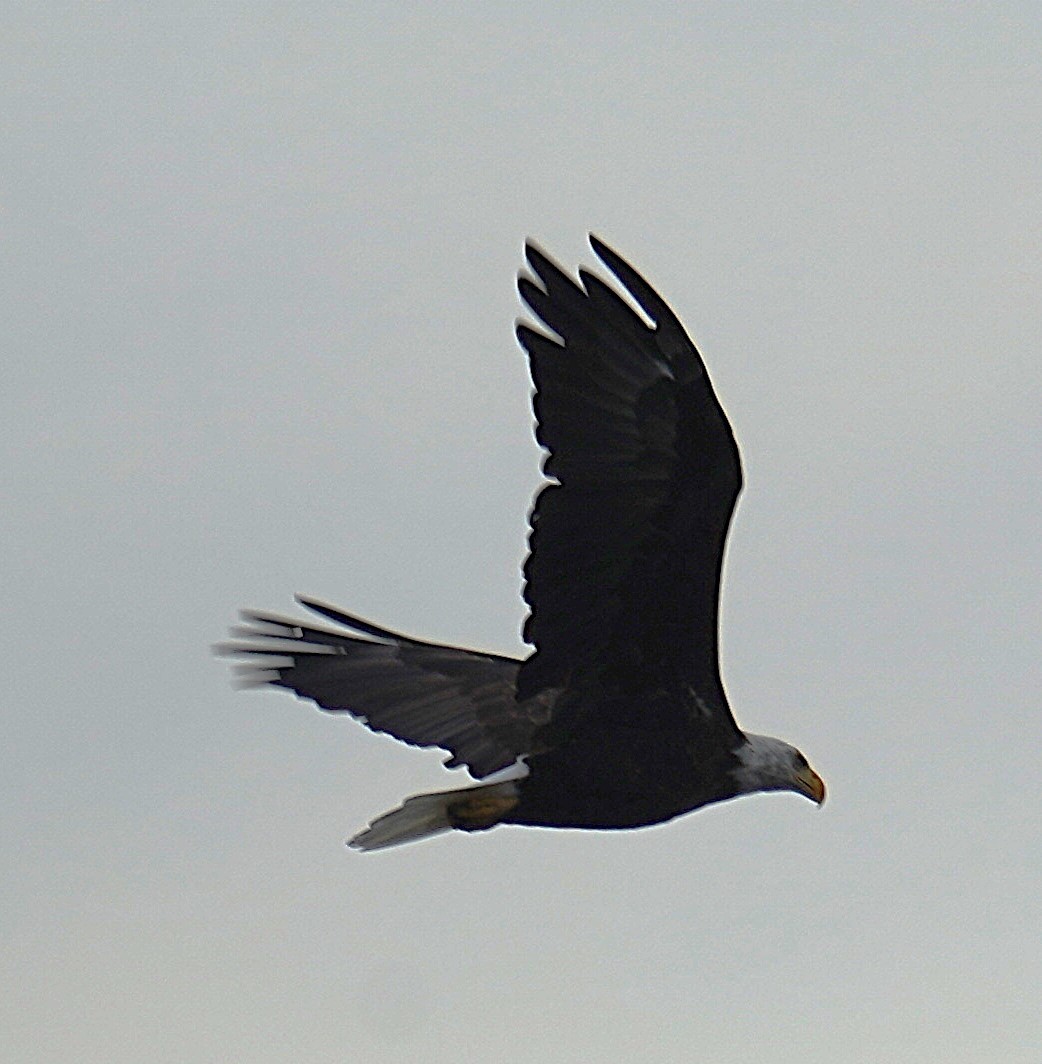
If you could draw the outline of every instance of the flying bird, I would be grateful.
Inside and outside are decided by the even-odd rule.
[[[453,829],[472,833],[505,824],[591,829],[627,829],[660,823],[712,803],[755,792],[783,790],[823,803],[826,787],[799,750],[780,739],[742,732],[731,713],[719,670],[718,607],[725,540],[742,481],[739,451],[700,354],[671,309],[633,267],[592,234],[590,246],[627,295],[587,269],[578,270],[578,283],[530,241],[524,250],[531,274],[521,273],[517,289],[536,320],[515,330],[532,368],[537,440],[545,450],[544,476],[531,513],[524,593],[529,612],[522,634],[533,651],[523,660],[413,639],[310,598],[297,601],[332,624],[315,625],[265,612],[248,611],[219,652],[246,660],[238,666],[243,684],[286,688],[331,712],[343,712],[408,744],[447,750],[449,768],[465,767],[476,784],[412,797],[375,820],[348,843],[359,850],[376,850]]]

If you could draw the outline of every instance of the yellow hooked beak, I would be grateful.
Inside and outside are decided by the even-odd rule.
[[[796,786],[799,792],[814,801],[820,806],[825,801],[826,793],[825,785],[821,777],[808,766],[796,772],[795,777]]]

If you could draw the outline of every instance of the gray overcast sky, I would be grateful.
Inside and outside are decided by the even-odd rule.
[[[736,3],[607,5],[563,5],[7,5],[0,34],[2,391],[5,710],[0,738],[2,831],[0,1041],[13,1062],[619,1061],[814,1064],[1035,1064],[1042,1053],[1039,667],[1042,11],[1036,2],[981,5]],[[830,785],[823,811],[791,796],[750,797],[644,832],[603,835],[504,828],[361,856],[342,840],[408,793],[463,783],[433,752],[414,751],[279,693],[235,693],[209,650],[242,605],[287,610],[299,590],[414,634],[518,654],[525,513],[539,478],[525,362],[512,337],[522,239],[531,234],[567,265],[590,260],[587,229],[614,244],[656,283],[699,341],[741,444],[748,478],[726,558],[724,672],[741,723],[798,742]]]

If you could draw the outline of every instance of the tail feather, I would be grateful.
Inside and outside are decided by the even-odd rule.
[[[453,828],[470,831],[491,828],[518,803],[518,789],[514,781],[507,781],[443,792],[426,793],[410,797],[400,806],[378,817],[364,830],[349,840],[348,845],[361,851],[382,849],[442,833]]]

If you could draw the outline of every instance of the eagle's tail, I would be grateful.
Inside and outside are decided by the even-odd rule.
[[[364,851],[386,848],[454,829],[469,831],[485,830],[496,825],[519,803],[519,792],[516,782],[509,780],[450,791],[416,795],[405,800],[401,806],[378,817],[366,829],[350,839],[348,844],[353,848]]]

